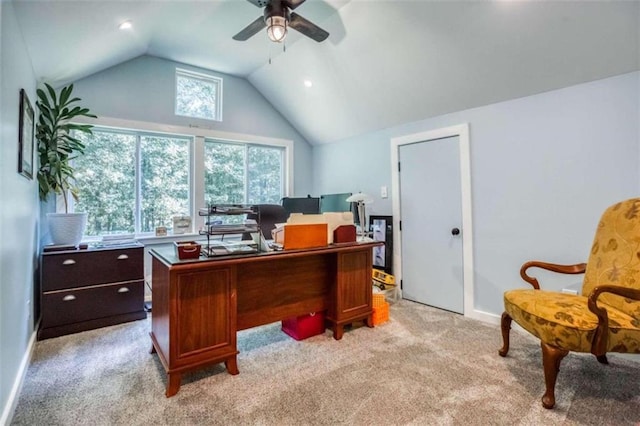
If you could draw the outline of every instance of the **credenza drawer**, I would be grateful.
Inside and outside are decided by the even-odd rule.
[[[41,327],[46,328],[116,315],[139,311],[143,311],[144,289],[144,280],[130,282],[126,282],[65,290],[63,291],[47,292],[42,295],[43,306]]]
[[[42,288],[44,292],[98,284],[137,280],[142,280],[144,276],[143,267],[143,247],[113,250],[100,250],[70,253],[50,254],[44,255],[42,261]]]

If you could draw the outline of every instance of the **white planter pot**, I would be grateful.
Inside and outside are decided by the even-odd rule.
[[[51,241],[55,245],[78,245],[81,241],[86,227],[87,219],[87,213],[48,213],[47,216]]]

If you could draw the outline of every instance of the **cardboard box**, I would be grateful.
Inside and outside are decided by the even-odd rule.
[[[327,223],[316,223],[314,224],[285,224],[284,226],[274,229],[272,233],[275,243],[282,244],[284,249],[299,249],[328,246],[327,231]]]
[[[282,320],[282,331],[297,340],[302,340],[312,336],[321,334],[325,332],[324,315],[324,311],[322,312],[316,312],[305,315]]]
[[[292,213],[287,221],[287,224],[302,224],[323,223],[327,223],[327,238],[328,244],[334,243],[334,230],[342,225],[352,225],[354,224],[352,212],[327,212],[320,214],[308,214]]]

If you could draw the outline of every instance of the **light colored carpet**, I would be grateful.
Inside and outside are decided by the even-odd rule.
[[[228,375],[221,364],[186,376],[179,393],[170,399],[164,396],[166,376],[156,355],[150,355],[150,319],[38,342],[12,423],[16,425],[131,425],[154,424],[187,425],[197,424],[220,425],[546,425],[554,424],[637,425],[640,421],[640,364],[611,356],[609,366],[600,365],[593,356],[571,354],[563,360],[556,390],[557,404],[555,410],[545,410],[540,403],[544,382],[538,341],[512,330],[511,351],[506,359],[497,355],[501,340],[499,327],[467,319],[461,316],[407,301],[401,301],[391,306],[391,321],[371,329],[360,326],[347,330],[341,341],[334,341],[330,332],[298,342],[281,332],[279,323],[240,332],[238,364],[240,375]]]

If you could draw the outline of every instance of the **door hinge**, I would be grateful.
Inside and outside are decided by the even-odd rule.
[[[399,223],[399,231],[402,231],[402,220],[400,220]]]
[[[400,283],[400,289],[403,289],[403,281],[401,278]]]
[[[401,168],[400,162],[398,162],[398,172],[400,172]]]

